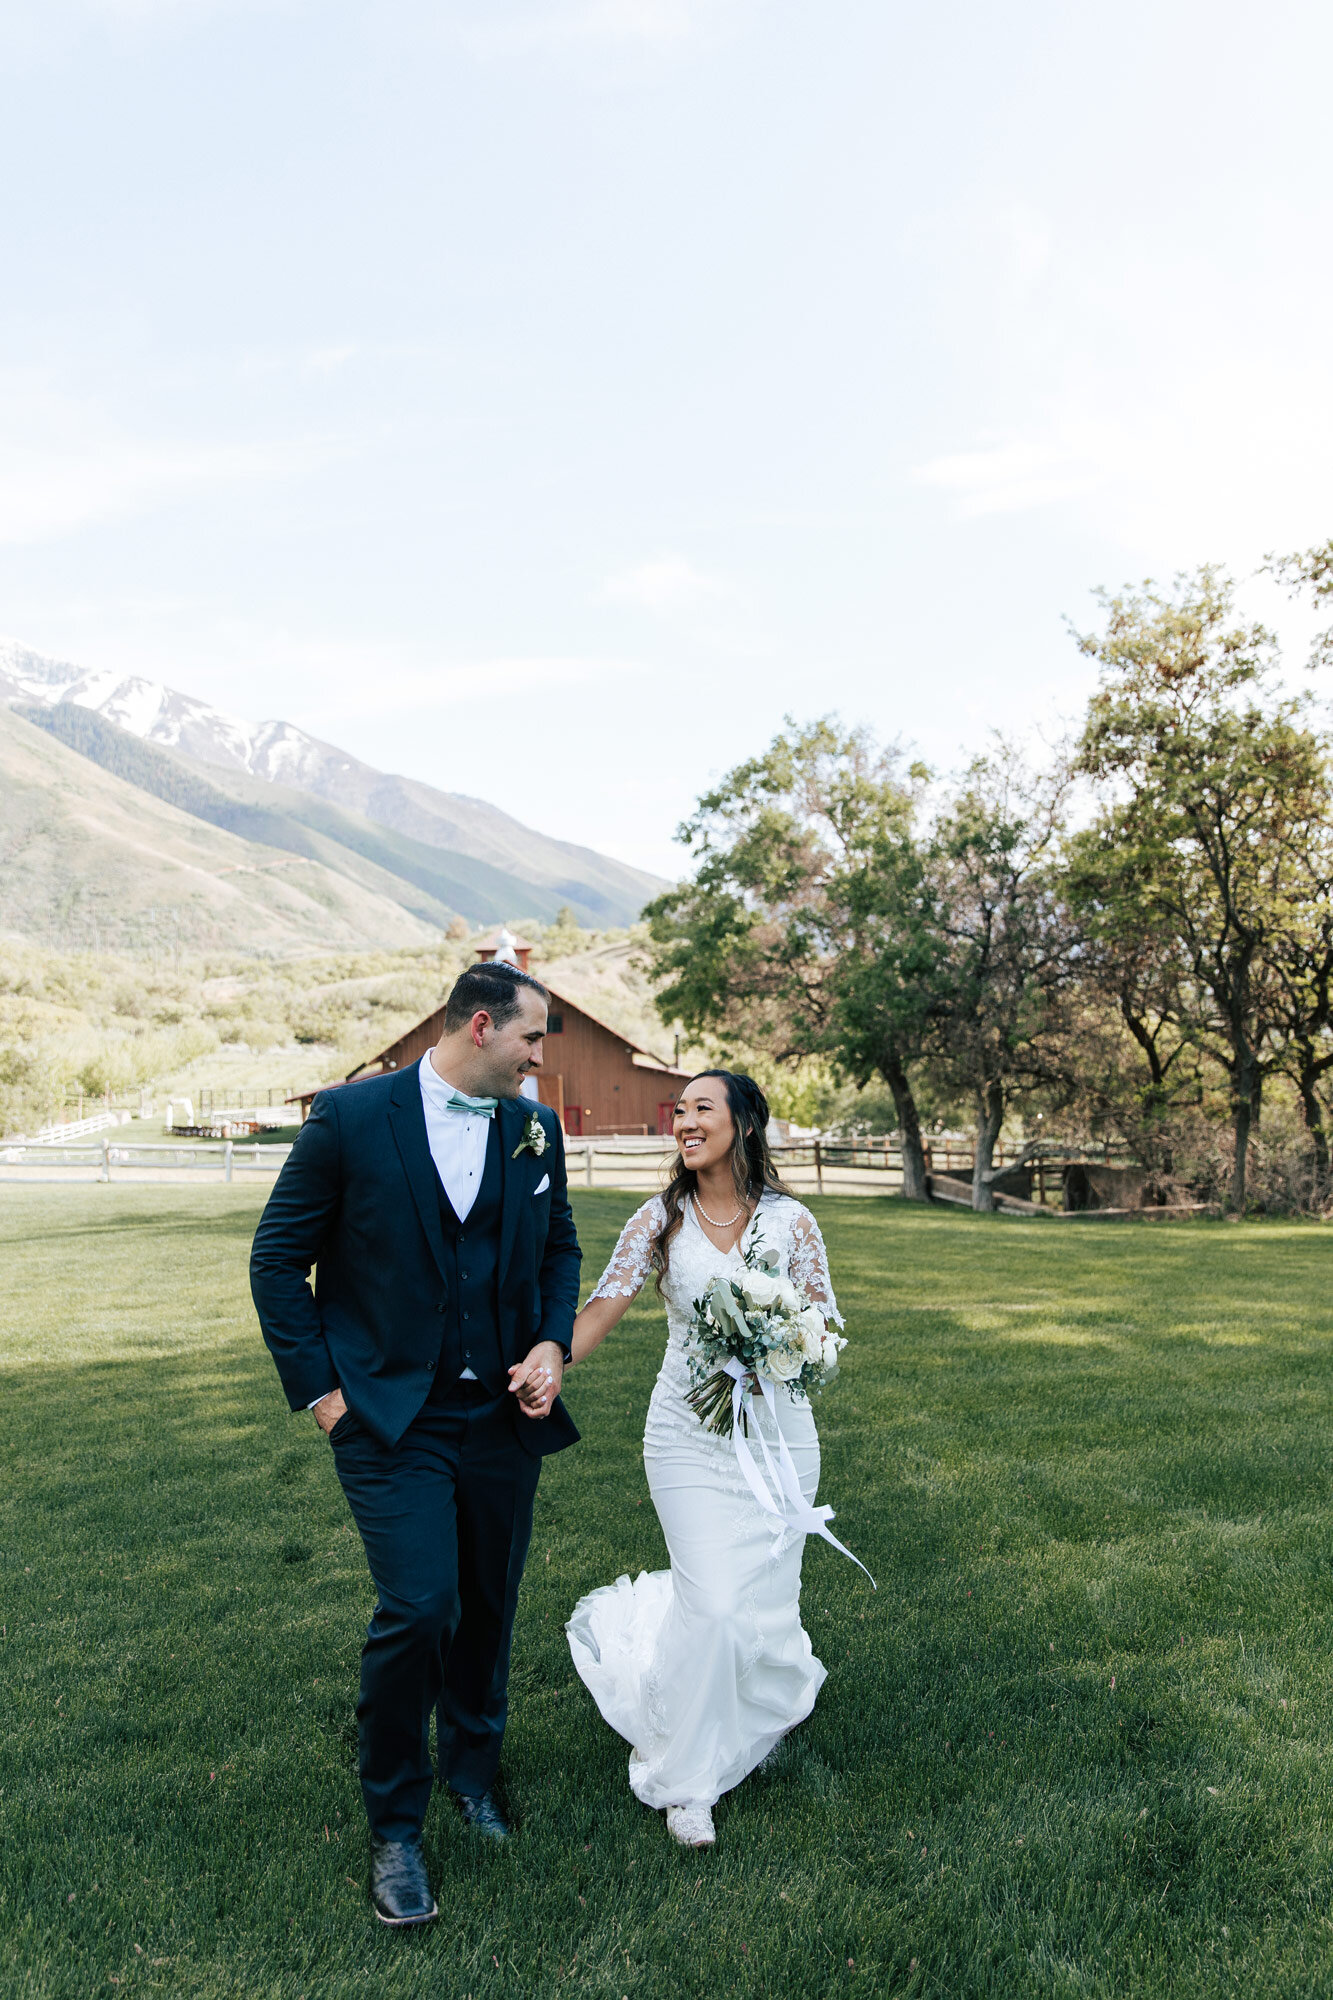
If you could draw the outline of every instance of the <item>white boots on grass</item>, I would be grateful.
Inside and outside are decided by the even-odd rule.
[[[689,1847],[702,1847],[715,1843],[715,1832],[710,1808],[706,1806],[671,1806],[666,1809],[666,1822],[668,1830],[676,1842]]]

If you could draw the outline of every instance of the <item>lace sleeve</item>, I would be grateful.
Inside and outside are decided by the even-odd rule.
[[[665,1219],[660,1198],[654,1197],[631,1217],[622,1230],[613,1255],[589,1300],[621,1297],[634,1298],[642,1287],[651,1269],[651,1246]]]
[[[792,1218],[789,1275],[792,1281],[803,1289],[808,1299],[821,1307],[827,1319],[842,1327],[844,1323],[832,1287],[823,1238],[813,1215],[801,1205]]]

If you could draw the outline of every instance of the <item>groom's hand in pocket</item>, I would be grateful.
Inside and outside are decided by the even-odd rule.
[[[548,1416],[561,1387],[563,1372],[562,1350],[557,1342],[547,1341],[537,1344],[523,1361],[510,1368],[510,1393],[516,1395],[523,1414],[537,1420]]]
[[[337,1388],[312,1406],[317,1423],[327,1436],[348,1408],[341,1389]]]

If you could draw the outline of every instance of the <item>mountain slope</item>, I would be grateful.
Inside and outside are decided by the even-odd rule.
[[[439,939],[439,909],[424,895],[366,861],[359,881],[317,859],[250,840],[201,820],[111,774],[0,704],[0,930],[66,949],[111,948],[156,954],[221,949],[278,955],[379,946],[419,946]]]
[[[253,841],[320,860],[333,870],[368,883],[367,863],[396,882],[391,892],[419,915],[443,927],[457,914],[475,926],[521,916],[549,922],[565,899],[486,863],[391,832],[324,800],[217,766],[201,767],[198,761],[126,733],[97,711],[63,701],[48,707],[15,703],[12,711],[116,776],[202,820]]]
[[[626,925],[664,885],[659,879],[589,849],[542,835],[484,801],[380,771],[280,720],[251,725],[180,692],[138,677],[85,673],[73,664],[49,660],[13,642],[0,642],[0,702],[51,706],[65,704],[92,711],[135,737],[172,750],[210,768],[210,774],[244,775],[319,798],[418,844],[487,865],[559,904],[570,903],[582,923],[600,926]],[[507,903],[509,912],[543,913],[530,893]]]

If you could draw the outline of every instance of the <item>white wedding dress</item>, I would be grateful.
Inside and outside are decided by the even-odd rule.
[[[732,1441],[705,1430],[685,1399],[692,1385],[688,1364],[692,1306],[722,1269],[741,1266],[740,1249],[722,1252],[704,1234],[688,1201],[682,1226],[672,1240],[664,1283],[668,1328],[666,1353],[648,1408],[644,1445],[645,1469],[672,1563],[669,1570],[620,1578],[580,1599],[566,1627],[574,1663],[607,1722],[630,1743],[629,1782],[636,1796],[648,1807],[710,1807],[755,1768],[782,1737],[809,1715],[826,1675],[799,1620],[799,1596],[804,1534],[780,1527],[760,1508],[737,1463]],[[793,1198],[765,1193],[741,1241],[747,1247],[758,1237],[780,1252],[780,1267],[840,1326],[823,1241],[812,1214]],[[657,1196],[629,1219],[593,1298],[634,1297],[650,1275],[650,1245],[665,1219]],[[819,1478],[819,1447],[811,1405],[779,1385],[774,1400],[805,1499],[813,1502]],[[774,1446],[773,1417],[764,1405],[753,1419]]]

